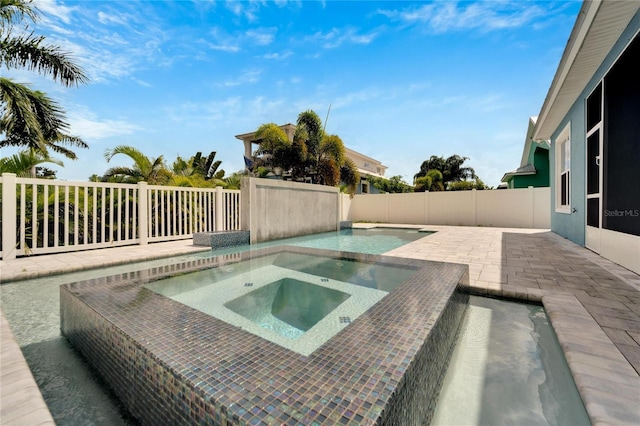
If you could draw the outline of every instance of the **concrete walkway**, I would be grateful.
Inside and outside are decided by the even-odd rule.
[[[469,292],[543,303],[557,335],[585,406],[594,424],[640,424],[640,283],[640,276],[617,265],[548,231],[518,229],[429,226],[436,233],[387,253],[396,256],[468,264],[470,275]],[[0,262],[0,281],[4,282],[168,256],[204,250],[187,240],[165,243],[23,258]],[[3,401],[6,390],[12,383],[1,382]],[[365,224],[357,227],[372,227],[381,225]],[[6,336],[3,332],[2,343],[4,348]]]

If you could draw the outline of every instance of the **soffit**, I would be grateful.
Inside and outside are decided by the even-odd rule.
[[[584,2],[562,57],[560,64],[541,110],[533,137],[537,140],[549,140],[553,132],[557,129],[561,122],[602,63],[633,17],[640,7],[640,1],[612,1],[602,1]]]

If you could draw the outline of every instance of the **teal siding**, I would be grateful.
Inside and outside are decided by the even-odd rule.
[[[586,201],[585,175],[586,159],[585,148],[586,144],[585,101],[587,97],[604,76],[624,49],[637,33],[640,28],[640,12],[637,12],[620,38],[609,53],[593,77],[579,97],[552,136],[550,154],[551,198],[552,203],[551,220],[551,230],[563,236],[576,243],[584,246],[585,238],[586,214],[585,215]],[[570,214],[556,213],[555,208],[555,140],[559,134],[570,121],[571,125],[571,168],[570,172],[571,186],[571,207],[576,211]]]
[[[536,170],[536,175],[513,176],[508,182],[509,188],[526,188],[530,186],[537,187],[550,187],[549,172],[549,151],[545,149],[534,146],[535,150],[532,161]]]

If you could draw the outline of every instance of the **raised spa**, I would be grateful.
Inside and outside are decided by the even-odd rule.
[[[458,288],[468,282],[467,266],[392,257],[285,246],[185,262],[152,269],[60,286],[61,330],[115,392],[133,416],[145,423],[198,424],[368,424],[418,424],[429,421],[468,298]]]

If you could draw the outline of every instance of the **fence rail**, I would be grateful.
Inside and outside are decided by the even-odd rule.
[[[13,174],[4,173],[0,178],[1,192],[0,205],[2,209],[1,221],[0,258],[7,259],[33,254],[55,253],[127,245],[191,238],[193,233],[240,229],[240,191],[218,188],[199,188],[156,186],[141,182],[137,184],[127,184],[92,182],[72,182],[25,178],[18,178]]]

